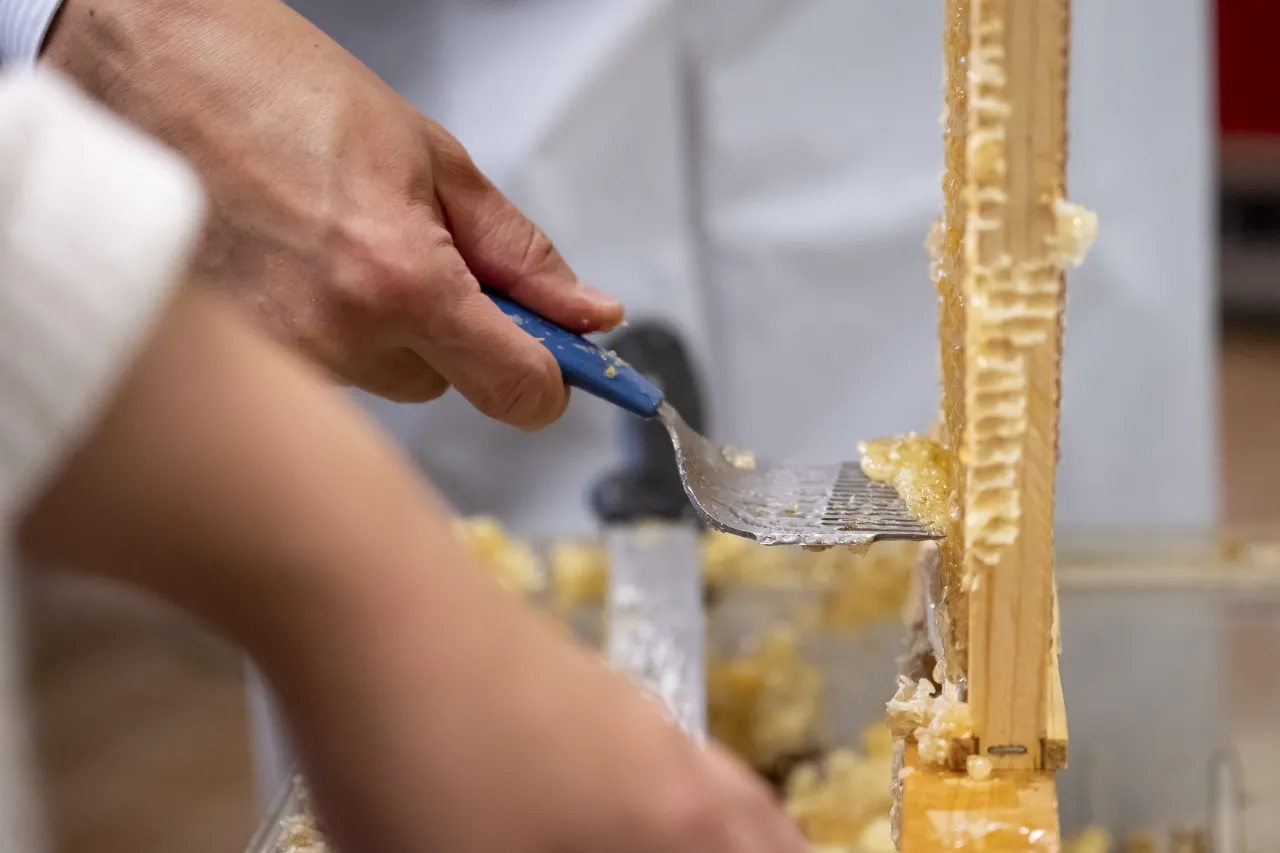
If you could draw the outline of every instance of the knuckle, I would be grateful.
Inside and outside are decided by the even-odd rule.
[[[520,272],[527,275],[535,273],[557,264],[559,260],[558,252],[550,239],[541,229],[529,223],[527,231]]]
[[[662,835],[681,848],[712,850],[719,849],[729,830],[728,823],[715,795],[709,786],[684,782],[668,787],[659,811],[655,817],[656,825],[662,828]]]
[[[433,120],[426,119],[422,126],[424,147],[431,152],[432,164],[442,178],[467,183],[473,182],[480,173],[469,153],[459,140]]]
[[[399,403],[418,403],[430,401],[443,395],[449,388],[448,382],[415,353],[409,350],[395,350],[353,366],[344,378],[348,383],[377,396]]]
[[[336,242],[339,247],[331,277],[335,299],[345,308],[352,308],[376,317],[401,316],[414,313],[425,295],[441,285],[441,252],[453,252],[452,238],[446,229],[425,226],[414,217],[412,222],[395,223],[380,219],[360,219],[340,225]]]
[[[744,814],[754,816],[762,815],[767,816],[773,814],[777,808],[776,799],[766,787],[755,779],[750,779],[749,784],[745,784],[736,793],[734,803],[737,810]]]
[[[558,402],[564,393],[560,373],[553,359],[549,357],[525,360],[496,381],[482,400],[479,407],[485,415],[523,428],[535,429],[545,425],[559,415]]]
[[[486,218],[480,232],[484,235],[480,243],[481,252],[497,268],[496,272],[506,279],[517,279],[537,274],[556,265],[559,259],[558,253],[549,236],[503,200]]]
[[[442,396],[448,389],[448,383],[439,377],[423,374],[380,382],[380,391],[370,387],[364,389],[393,402],[410,404],[428,402]]]
[[[710,851],[721,849],[730,830],[724,799],[722,793],[694,748],[681,737],[680,742],[671,741],[661,762],[662,770],[658,775],[656,784],[649,786],[651,796],[646,822],[659,830],[659,836],[668,839],[675,849],[700,849]]]
[[[750,818],[766,817],[777,813],[778,806],[777,799],[760,778],[739,764],[737,760],[727,755],[721,755],[726,764],[721,768],[722,786],[730,807],[738,814]]]

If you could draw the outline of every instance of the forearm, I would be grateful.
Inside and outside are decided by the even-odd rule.
[[[463,638],[479,633],[465,615],[507,605],[504,594],[479,572],[452,537],[448,517],[389,443],[336,393],[276,347],[260,339],[213,297],[185,291],[171,308],[99,426],[32,510],[20,530],[20,546],[31,556],[131,582],[181,605],[252,651],[275,678],[307,682],[323,675],[306,669],[343,649],[323,647],[343,632],[362,630],[365,624],[395,624],[395,612],[408,609],[442,635]]]
[[[449,698],[466,694],[469,708],[489,708],[502,720],[513,687],[527,682],[526,696],[544,691],[535,662],[562,642],[521,602],[501,589],[455,540],[450,519],[389,442],[335,391],[283,350],[258,337],[214,296],[191,289],[177,297],[99,424],[18,527],[20,550],[43,563],[68,565],[140,586],[196,615],[254,655],[281,698],[308,771],[342,838],[366,850],[402,850],[425,812],[394,806],[411,792],[442,809],[493,783],[482,778],[461,783],[469,758],[485,740],[515,760],[530,742],[488,733],[497,724],[450,710]],[[386,758],[407,751],[435,756],[459,775],[437,774],[433,791],[406,761],[389,767]]]

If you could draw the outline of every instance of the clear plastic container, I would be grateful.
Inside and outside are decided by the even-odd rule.
[[[1060,813],[1065,838],[1092,824],[1107,828],[1117,840],[1149,832],[1171,853],[1171,836],[1181,830],[1197,830],[1214,838],[1216,853],[1262,853],[1280,848],[1280,683],[1271,667],[1280,656],[1280,539],[1254,532],[1225,536],[1104,534],[1061,536],[1058,563],[1063,646],[1061,664],[1069,728],[1069,768],[1059,774]],[[864,727],[881,719],[896,678],[896,656],[903,651],[903,628],[895,618],[887,617],[849,635],[805,633],[803,655],[823,672],[825,689],[816,740],[826,749],[855,744]],[[821,590],[799,585],[785,588],[736,587],[723,590],[710,613],[708,646],[723,657],[750,649],[770,626],[803,620]],[[282,837],[281,821],[303,805],[305,793],[291,783],[249,849],[249,853],[273,853]],[[601,615],[589,611],[574,614],[572,622],[586,638],[601,639]]]

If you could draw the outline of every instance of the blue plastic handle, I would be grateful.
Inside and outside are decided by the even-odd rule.
[[[625,362],[582,337],[553,324],[545,318],[485,287],[485,292],[502,311],[549,350],[559,364],[566,384],[584,391],[635,415],[645,418],[655,417],[664,397],[662,390]]]

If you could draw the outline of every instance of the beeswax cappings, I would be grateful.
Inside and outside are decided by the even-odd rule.
[[[956,509],[955,497],[951,476],[952,461],[950,451],[936,441],[913,433],[903,437],[883,438],[860,442],[861,468],[869,479],[891,483],[901,496],[914,516],[934,528],[945,530]]]

